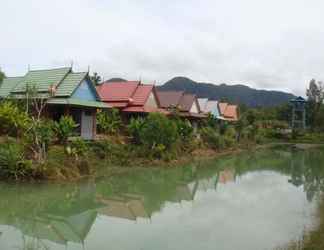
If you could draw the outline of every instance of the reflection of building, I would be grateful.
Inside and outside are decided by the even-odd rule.
[[[174,195],[170,198],[169,197],[168,201],[175,202],[188,201],[192,201],[194,198],[197,188],[197,186],[198,182],[194,182],[193,185],[188,185],[184,183],[182,183],[176,187],[176,191]]]
[[[56,243],[61,244],[67,244],[68,242],[83,243],[93,224],[96,218],[97,214],[96,210],[89,210],[79,214],[73,215],[67,217],[45,214],[41,216],[29,217],[18,219],[11,225],[21,230],[24,235],[32,237],[39,239],[49,240]]]
[[[104,198],[98,195],[97,199],[100,203],[106,205],[98,210],[99,214],[102,214],[108,216],[121,218],[131,220],[136,220],[138,217],[143,218],[150,218],[150,214],[145,210],[144,203],[144,199],[140,196],[128,194],[123,196],[108,198]]]
[[[233,169],[226,169],[224,170],[219,172],[219,182],[223,184],[225,184],[229,182],[234,182],[235,180],[235,173]]]

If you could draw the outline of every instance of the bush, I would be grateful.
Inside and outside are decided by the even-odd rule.
[[[52,140],[54,132],[53,131],[53,123],[52,121],[44,120],[39,120],[31,119],[31,120],[29,124],[29,128],[24,135],[24,139],[25,139],[27,143],[27,147],[31,150],[34,156],[34,159],[38,161],[39,163],[45,160],[49,146]]]
[[[15,143],[5,143],[7,144],[2,144],[0,147],[0,177],[19,179],[26,176],[31,175],[33,171],[32,166],[32,162],[28,160],[25,159],[24,154],[24,149],[22,145]]]
[[[76,160],[79,160],[80,157],[85,156],[88,151],[89,148],[86,142],[83,140],[79,138],[76,138],[78,139],[72,141],[69,146],[67,146],[66,150],[68,154],[73,156]]]
[[[178,133],[181,138],[184,142],[186,142],[191,139],[192,139],[194,130],[191,124],[188,120],[176,119],[178,120],[175,120],[178,131]]]
[[[140,139],[141,143],[149,149],[153,149],[159,145],[163,145],[166,150],[170,149],[173,144],[178,140],[179,136],[176,124],[164,115],[159,113],[151,113],[147,118],[139,134]]]
[[[99,132],[102,133],[114,135],[115,134],[120,130],[122,123],[120,115],[118,109],[112,109],[108,111],[102,111],[97,114],[97,123]]]
[[[103,140],[101,141],[92,142],[91,145],[91,150],[98,156],[102,159],[106,159],[110,156],[111,156],[112,151],[113,147],[113,144],[108,140]]]
[[[143,127],[144,123],[145,123],[145,119],[141,118],[131,118],[129,125],[127,127],[128,132],[131,137],[132,137],[133,141],[135,144],[139,144],[141,143],[140,136],[140,132]]]
[[[225,142],[223,137],[216,132],[213,128],[209,127],[205,127],[201,129],[200,133],[203,140],[206,143],[212,148],[217,150],[225,147]]]
[[[54,123],[54,129],[56,136],[61,144],[66,145],[69,137],[71,137],[74,133],[74,129],[79,126],[74,122],[74,121],[72,117],[68,116],[62,116],[59,121]]]
[[[13,135],[15,136],[24,131],[27,129],[30,119],[27,114],[19,109],[18,106],[8,101],[6,101],[0,104],[0,132],[3,134],[9,135]]]

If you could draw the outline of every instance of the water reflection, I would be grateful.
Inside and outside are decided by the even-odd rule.
[[[245,243],[247,248],[240,249],[266,249],[284,240],[288,241],[303,229],[305,214],[309,213],[316,195],[324,189],[324,170],[323,165],[324,155],[321,149],[304,151],[275,149],[243,154],[235,157],[228,157],[212,162],[204,162],[202,166],[193,165],[168,170],[152,169],[131,174],[77,184],[61,185],[16,185],[0,184],[0,232],[0,249],[66,249],[106,249],[106,240],[111,239],[112,249],[199,249],[215,249],[216,239],[219,249],[237,249]],[[262,241],[244,239],[244,235],[250,236],[261,233],[273,235]],[[186,238],[183,242],[175,240],[177,235]],[[171,245],[165,245],[166,240],[174,243]],[[309,205],[305,204],[303,196],[307,198]],[[265,226],[271,231],[259,229]],[[36,240],[34,246],[27,245]],[[271,232],[279,229],[283,232]],[[135,241],[140,246],[134,247]],[[277,225],[277,221],[284,224]],[[205,240],[202,246],[201,239]]]

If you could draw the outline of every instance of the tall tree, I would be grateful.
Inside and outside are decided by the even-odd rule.
[[[93,76],[91,76],[91,80],[93,81],[95,85],[99,85],[102,79],[97,72],[94,72]]]
[[[1,69],[0,67],[0,84],[2,82],[5,77],[6,79],[6,75],[5,74]]]
[[[323,82],[312,79],[309,84],[309,88],[307,89],[306,94],[308,99],[307,108],[307,120],[308,124],[313,130],[317,123],[316,119],[317,120],[320,116],[321,108],[323,103],[324,97],[324,87]]]

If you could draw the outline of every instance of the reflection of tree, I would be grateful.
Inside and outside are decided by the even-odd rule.
[[[291,149],[287,146],[284,148],[262,150],[251,153],[242,154],[235,157],[229,157],[224,161],[217,163],[220,168],[225,169],[229,166],[235,166],[235,170],[236,174],[241,175],[248,172],[262,170],[272,170],[290,176],[289,182],[296,186],[296,187],[303,186],[308,200],[311,201],[318,192],[324,192],[324,153],[322,149],[300,150]]]

